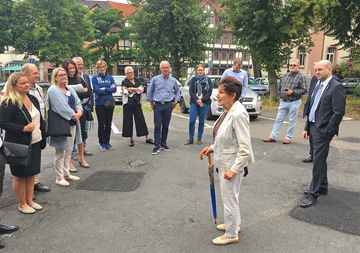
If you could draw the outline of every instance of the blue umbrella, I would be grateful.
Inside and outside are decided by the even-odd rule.
[[[217,213],[216,208],[215,188],[214,181],[214,166],[215,165],[211,164],[211,158],[209,154],[208,159],[209,164],[208,167],[208,171],[210,187],[211,203],[212,201],[213,216],[216,224]],[[203,155],[206,151],[206,149],[204,149],[200,154],[200,159],[203,160]]]

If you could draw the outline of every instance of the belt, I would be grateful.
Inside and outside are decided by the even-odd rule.
[[[155,101],[155,103],[159,104],[163,104],[170,103],[173,101],[162,102],[159,102]]]
[[[299,99],[295,99],[293,100],[289,99],[287,100],[283,100],[283,102],[292,102],[297,100]]]

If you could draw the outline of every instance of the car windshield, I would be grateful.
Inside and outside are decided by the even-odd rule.
[[[258,82],[256,81],[254,80],[256,79],[250,78],[248,80],[248,84],[251,84],[258,85]]]
[[[117,86],[121,86],[122,81],[127,77],[117,77],[115,76],[113,77]]]

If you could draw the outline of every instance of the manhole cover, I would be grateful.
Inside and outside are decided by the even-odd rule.
[[[142,172],[136,172],[114,171],[100,171],[95,173],[85,180],[80,183],[77,187],[77,189],[89,190],[110,191],[116,191],[127,192],[134,191],[139,185],[143,177],[144,173]]]

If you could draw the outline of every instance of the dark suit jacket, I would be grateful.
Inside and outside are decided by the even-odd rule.
[[[319,100],[318,105],[315,112],[315,127],[324,134],[322,137],[326,138],[330,136],[338,135],[338,131],[339,125],[345,113],[346,97],[346,92],[344,86],[339,82],[332,78],[324,90],[322,95]],[[308,121],[307,119],[304,131],[305,130],[308,131]],[[310,111],[311,105],[307,109],[306,115],[309,115]]]
[[[31,132],[23,132],[23,128],[28,124],[27,119],[30,120],[31,122],[31,116],[25,106],[22,108],[26,116],[27,120],[21,110],[18,106],[13,104],[10,100],[7,106],[5,102],[3,102],[0,107],[0,127],[6,131],[5,136],[5,141],[22,144],[28,145],[30,144]],[[46,131],[45,122],[41,116],[40,119],[40,129],[42,133],[41,148],[44,149],[46,145]],[[39,102],[33,95],[28,94],[29,99],[35,106],[41,114]]]
[[[83,79],[85,82],[91,94],[90,99],[88,104],[91,110],[93,111],[94,109],[94,99],[93,88],[92,90],[90,79],[88,75],[84,73],[83,75]]]
[[[310,104],[310,100],[312,96],[312,94],[317,83],[318,83],[318,79],[317,79],[316,75],[314,75],[311,80],[310,85],[309,91],[308,95],[307,100],[304,106],[303,117],[303,118],[305,117],[307,112],[309,109]],[[331,76],[337,81],[341,83],[341,81],[337,76],[333,75]]]

